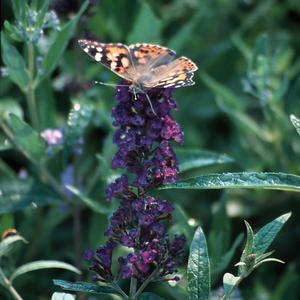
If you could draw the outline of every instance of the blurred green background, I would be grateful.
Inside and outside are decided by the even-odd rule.
[[[90,59],[78,46],[77,40],[83,38],[93,39],[103,42],[121,42],[127,44],[139,42],[157,43],[168,47],[193,60],[200,67],[194,77],[196,85],[176,90],[179,108],[175,115],[185,134],[185,143],[181,148],[225,153],[232,158],[232,162],[208,164],[182,173],[181,178],[208,173],[231,171],[270,171],[300,174],[300,140],[289,119],[290,113],[300,117],[300,5],[298,0],[235,0],[159,0],[155,1],[91,0],[87,9],[78,20],[76,27],[68,42],[51,75],[43,79],[36,90],[36,104],[40,131],[47,128],[71,128],[84,136],[83,153],[79,156],[56,154],[47,161],[47,168],[59,182],[67,167],[72,165],[75,173],[73,185],[82,190],[98,204],[110,209],[104,198],[105,186],[117,172],[110,171],[110,161],[115,149],[112,143],[111,107],[115,104],[112,88],[93,84],[95,80],[116,83],[120,80],[111,72]],[[285,212],[292,211],[293,215],[273,245],[276,257],[284,260],[287,264],[265,264],[243,283],[240,290],[243,299],[299,300],[299,249],[299,194],[279,191],[253,190],[170,191],[157,192],[177,206],[178,210],[174,217],[171,232],[194,231],[193,226],[202,225],[209,241],[209,251],[213,261],[217,264],[239,233],[245,232],[244,218],[256,229]],[[83,249],[93,248],[106,240],[103,234],[109,214],[98,214],[82,202],[76,210],[77,218],[67,206],[58,201],[48,206],[52,189],[45,183],[40,189],[25,185],[31,180],[36,186],[45,180],[27,158],[5,143],[5,135],[1,132],[0,172],[2,186],[10,186],[27,204],[2,209],[0,217],[0,232],[13,226],[30,243],[18,246],[4,263],[8,271],[31,260],[52,259],[65,261],[84,268],[83,280],[89,281],[91,277],[84,262],[80,261]],[[73,274],[63,270],[41,270],[26,274],[15,281],[15,287],[25,299],[48,299],[57,288],[51,282],[52,278],[74,280]],[[2,60],[0,112],[11,111],[31,123],[25,94],[9,79]],[[83,1],[52,0],[49,7],[57,14],[61,28],[78,12]],[[38,59],[42,60],[58,33],[56,29],[46,29],[35,46],[36,74],[41,77]],[[3,21],[15,22],[11,1],[1,1],[1,27],[6,33],[6,37],[26,58],[28,50],[23,43],[11,40]],[[149,289],[167,299],[184,299],[182,288],[185,284],[184,277],[178,287],[172,289],[167,283],[150,285]],[[69,115],[75,102],[87,109],[87,117]],[[221,286],[222,272],[214,273],[214,288]],[[189,220],[190,228],[182,224],[182,213]],[[32,201],[42,204],[36,208],[28,204]],[[239,254],[235,254],[231,267],[238,261]],[[27,174],[27,179],[19,179],[25,169]],[[224,233],[221,240],[216,237],[219,231]],[[82,229],[79,237],[76,225]],[[76,123],[77,116],[83,123]],[[228,208],[225,214],[223,204]]]

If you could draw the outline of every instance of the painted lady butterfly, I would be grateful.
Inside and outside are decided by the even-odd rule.
[[[162,46],[144,43],[140,44],[135,44],[127,46],[120,43],[112,43],[106,44],[88,40],[78,40],[79,44],[86,53],[124,79],[131,82],[131,87],[135,91],[143,92],[152,88],[165,88],[172,87],[176,88],[181,87],[190,86],[194,84],[192,78],[197,68],[196,64],[186,57],[180,57],[174,60],[175,53],[174,51]]]

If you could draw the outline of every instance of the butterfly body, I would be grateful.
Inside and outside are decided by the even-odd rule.
[[[135,44],[127,46],[120,43],[112,43],[106,44],[88,40],[78,40],[79,44],[88,55],[108,68],[122,78],[131,83],[130,87],[133,92],[145,92],[150,89],[155,88],[181,87],[193,85],[194,83],[192,79],[194,72],[198,69],[195,63],[183,56],[176,59],[174,57],[176,53],[172,50],[158,45],[150,44]]]

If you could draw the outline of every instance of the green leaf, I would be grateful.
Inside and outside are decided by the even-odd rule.
[[[240,261],[241,262],[246,262],[247,258],[250,254],[254,254],[253,250],[253,246],[254,234],[252,229],[250,225],[247,221],[244,221],[246,226],[247,232],[247,236],[246,243],[241,256]],[[239,268],[239,276],[242,272],[243,274],[244,266],[244,265],[240,265]]]
[[[44,22],[45,16],[48,10],[49,5],[49,1],[51,0],[44,0],[42,6],[39,10],[37,17],[36,27],[42,27],[42,26]]]
[[[0,244],[0,257],[4,256],[5,255],[9,252],[10,252],[13,247],[13,244],[16,242],[21,241],[25,243],[27,243],[27,242],[22,236],[18,235],[13,235],[15,236],[9,236],[1,241]]]
[[[53,43],[48,51],[46,56],[43,61],[43,65],[42,65],[44,72],[41,78],[44,78],[51,75],[51,74],[57,66],[61,57],[65,50],[71,37],[73,36],[75,29],[80,17],[86,9],[88,5],[88,1],[87,0],[83,2],[78,13],[66,24],[62,28],[58,33]]]
[[[137,299],[142,300],[164,300],[164,298],[162,298],[155,294],[150,292],[144,292],[146,293],[142,293],[140,297]]]
[[[27,1],[25,0],[12,0],[12,6],[14,15],[17,21],[24,21],[25,8],[26,8]]]
[[[209,299],[210,287],[210,266],[208,253],[206,239],[201,227],[199,226],[195,233],[190,249],[190,253],[188,263],[187,277],[188,283],[187,289],[189,295],[189,299],[194,300],[204,300]]]
[[[13,212],[27,208],[35,208],[46,205],[52,204],[56,204],[60,202],[60,197],[45,185],[41,183],[31,180],[27,180],[11,179],[9,180],[4,180],[0,181],[0,214],[3,214]]]
[[[76,296],[68,293],[60,293],[56,292],[52,295],[51,300],[75,300],[76,298]]]
[[[300,119],[299,119],[295,116],[294,115],[290,115],[290,119],[293,125],[297,131],[300,136]]]
[[[23,112],[21,107],[15,99],[9,98],[2,98],[0,102],[0,120],[3,118],[7,118],[10,113],[17,115],[19,118],[23,118]]]
[[[38,270],[43,269],[50,269],[55,268],[67,270],[73,272],[77,274],[81,274],[81,271],[72,265],[64,262],[51,260],[39,260],[41,261],[36,261],[28,263],[25,264],[15,269],[11,276],[10,275],[10,280],[11,282],[19,276],[29,272]]]
[[[73,186],[67,186],[65,187],[69,190],[76,196],[81,200],[85,203],[84,204],[92,210],[98,213],[105,214],[111,213],[111,208],[107,207],[106,207],[95,201],[86,196],[76,188]]]
[[[138,43],[142,41],[145,42],[156,43],[160,43],[160,31],[162,26],[162,22],[155,16],[149,5],[145,2],[143,2],[137,19],[134,23],[133,29],[131,31],[127,39],[128,43]]]
[[[175,150],[179,163],[179,168],[180,172],[191,170],[191,169],[204,167],[217,164],[221,164],[230,163],[234,161],[234,159],[230,157],[225,154],[220,154],[208,151],[203,151],[195,149],[177,149]]]
[[[271,222],[267,224],[263,227],[254,235],[253,246],[253,252],[258,256],[263,255],[285,223],[290,217],[292,213],[287,213],[283,215],[282,215]]]
[[[62,289],[70,291],[97,294],[112,294],[119,295],[119,293],[114,289],[108,286],[102,286],[95,284],[84,282],[77,282],[75,283],[63,280],[54,279],[53,281],[54,285],[60,286]]]
[[[4,63],[7,68],[7,71],[9,76],[11,80],[19,86],[22,91],[25,91],[26,87],[27,87],[29,79],[28,75],[26,71],[26,66],[23,58],[18,51],[14,46],[10,45],[5,36],[3,33],[1,33],[2,57]]]
[[[10,114],[8,121],[11,130],[13,134],[13,141],[20,151],[30,158],[36,160],[41,160],[46,152],[45,143],[35,130],[29,125],[14,114]]]
[[[9,36],[13,39],[19,42],[20,42],[22,41],[22,37],[19,30],[15,26],[11,24],[6,20],[5,19],[4,26],[7,30],[9,32]]]
[[[240,278],[235,276],[230,273],[225,273],[223,277],[223,281],[224,291],[225,296],[229,297],[233,290],[237,284]]]
[[[192,178],[184,180],[178,181],[176,183],[168,184],[159,189],[219,189],[234,188],[263,189],[281,190],[288,191],[300,192],[300,176],[294,175],[293,174],[264,172],[242,172],[240,173],[230,173],[212,174],[199,176]]]

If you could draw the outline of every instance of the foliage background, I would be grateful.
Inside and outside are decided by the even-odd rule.
[[[79,103],[86,108],[89,104],[93,111],[87,126],[82,126],[85,141],[83,154],[78,159],[70,156],[67,160],[59,153],[47,162],[47,169],[60,181],[62,174],[68,165],[73,164],[75,169],[75,186],[88,193],[89,197],[105,208],[110,208],[104,198],[104,188],[113,176],[109,163],[115,150],[111,140],[113,131],[110,113],[114,104],[112,88],[92,84],[94,80],[109,82],[119,81],[112,73],[88,58],[77,45],[77,40],[84,37],[107,42],[121,42],[125,43],[146,42],[162,44],[175,50],[178,54],[189,57],[198,64],[199,70],[195,76],[196,85],[176,91],[179,107],[176,115],[185,133],[185,148],[225,153],[235,160],[230,163],[213,163],[181,173],[182,178],[209,173],[227,171],[270,171],[300,174],[300,154],[299,137],[289,121],[290,113],[300,117],[300,42],[299,38],[300,22],[300,7],[297,0],[281,1],[277,0],[254,1],[210,0],[104,1],[90,1],[88,9],[79,20],[74,33],[50,78],[43,80],[36,92],[36,99],[40,130],[47,128],[67,128],[68,116],[73,104]],[[254,228],[258,228],[281,214],[292,211],[293,216],[273,245],[277,257],[285,261],[285,265],[265,264],[240,287],[244,299],[300,299],[296,284],[299,279],[299,252],[296,245],[299,240],[299,197],[296,193],[262,190],[237,190],[177,191],[158,191],[164,197],[180,207],[192,224],[201,224],[208,237],[210,254],[217,260],[223,255],[217,251],[221,240],[215,241],[219,230],[224,233],[221,239],[225,251],[239,233],[245,230],[243,219],[247,220]],[[80,215],[82,236],[80,241],[74,213],[60,200],[51,205],[42,206],[52,192],[50,187],[30,190],[30,194],[38,206],[26,205],[3,208],[0,217],[0,233],[9,227],[15,227],[30,243],[26,245],[19,245],[7,263],[7,267],[11,269],[26,262],[41,259],[52,259],[65,261],[79,266],[83,264],[83,279],[87,281],[91,278],[86,265],[78,260],[84,248],[94,248],[105,240],[103,232],[107,224],[108,214],[95,212],[77,199],[71,199],[81,204],[75,213]],[[5,138],[1,132],[1,187],[10,186],[23,201],[26,195],[20,187],[33,179],[37,188],[44,179],[24,155],[4,144]],[[73,273],[62,270],[41,270],[26,274],[15,281],[15,286],[25,299],[48,299],[56,289],[51,283],[51,278],[74,279]],[[1,77],[1,92],[0,110],[13,112],[30,122],[28,108],[23,94],[3,71],[5,75]],[[62,26],[79,10],[82,1],[53,0],[49,6],[56,11]],[[152,285],[148,288],[169,299],[180,299],[180,286],[173,290],[167,283]],[[10,1],[1,1],[1,24],[2,30],[4,21],[15,22]],[[182,216],[179,212],[174,218],[172,232],[194,231],[192,226],[187,229],[181,224]],[[56,33],[49,30],[45,32],[43,48],[48,46],[55,39]],[[24,56],[27,51],[23,44],[10,41]],[[29,178],[22,180],[17,175],[26,168]],[[217,206],[226,202],[227,215]],[[215,288],[221,285],[220,276],[215,276]],[[238,260],[237,254],[231,265]],[[36,55],[42,49],[36,48]]]

